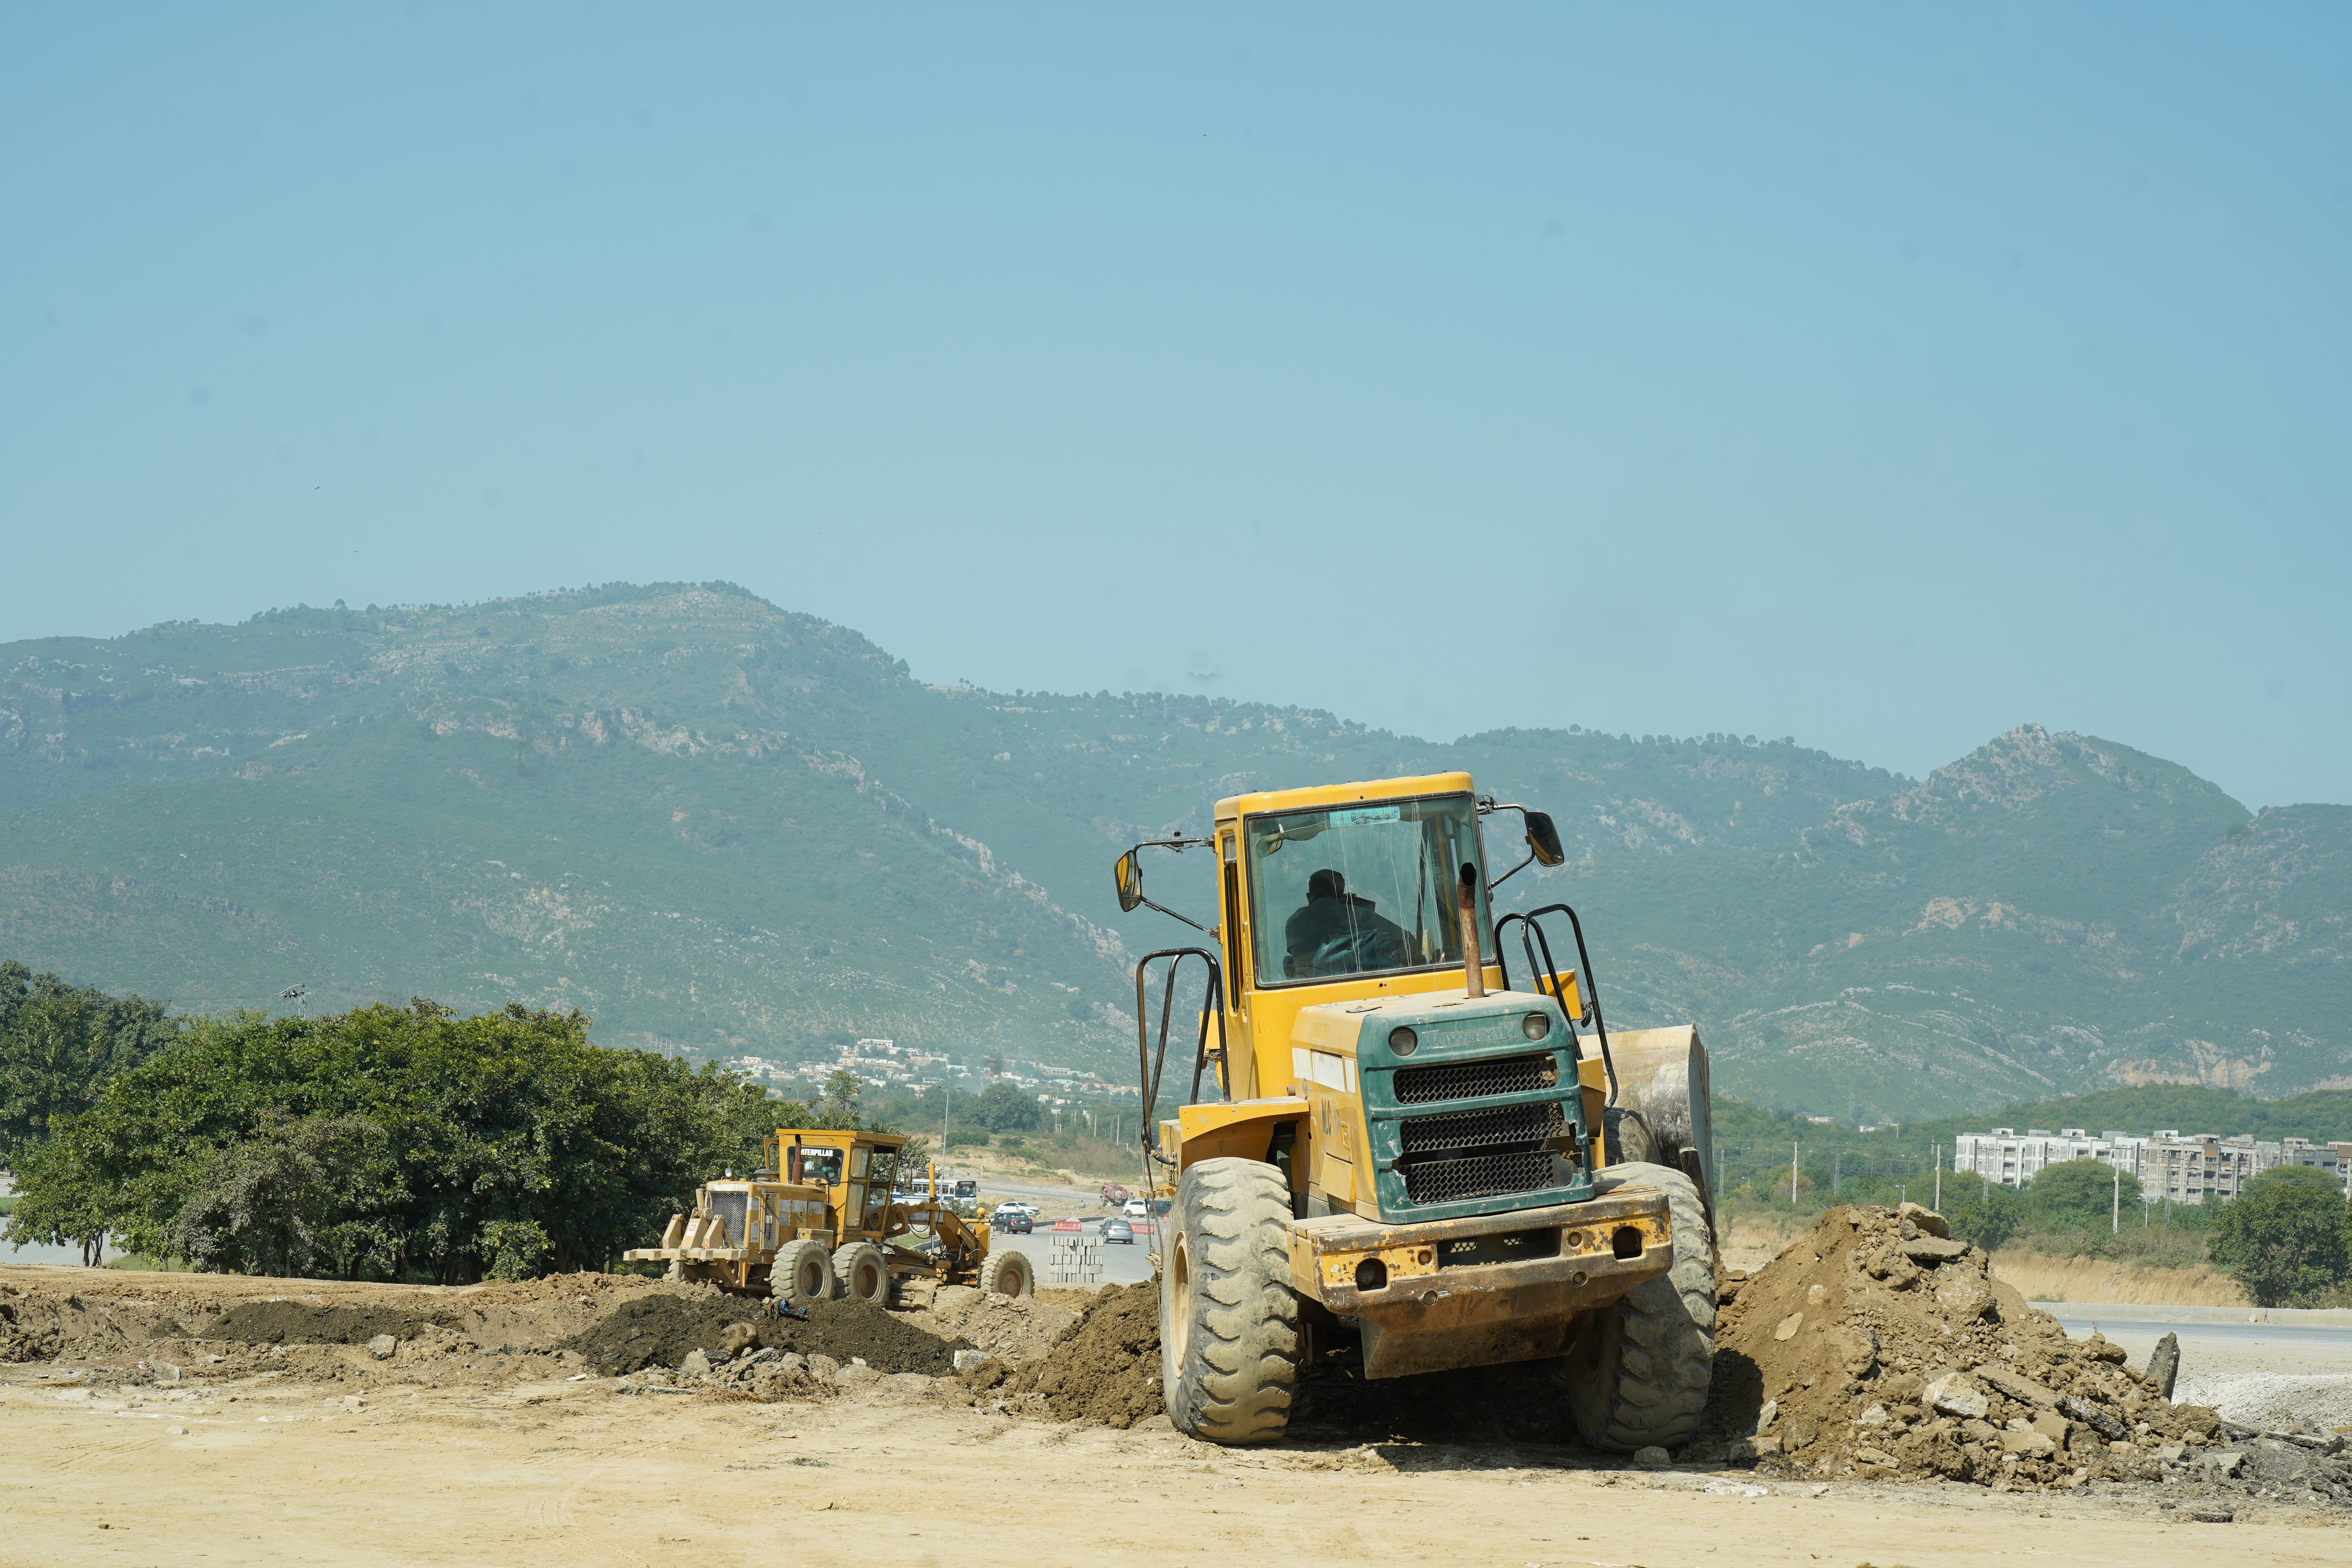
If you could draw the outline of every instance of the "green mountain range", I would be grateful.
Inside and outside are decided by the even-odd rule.
[[[425,994],[459,1006],[577,1005],[601,1039],[704,1055],[810,1058],[861,1036],[1132,1074],[1131,955],[1191,934],[1159,915],[1118,912],[1109,863],[1132,839],[1205,827],[1213,799],[1245,789],[1468,767],[1485,790],[1554,812],[1570,858],[1507,883],[1508,903],[1577,905],[1612,1026],[1695,1021],[1716,1056],[1718,1089],[1815,1115],[1920,1118],[2133,1083],[2204,1083],[2267,1098],[2352,1086],[2352,807],[2310,805],[2252,814],[2184,769],[2112,742],[2023,725],[1919,782],[1782,742],[1511,729],[1441,744],[1370,730],[1319,712],[1164,694],[1036,695],[928,685],[856,633],[716,584],[609,585],[467,606],[274,610],[236,626],[171,623],[111,639],[33,639],[0,649],[0,952],[87,983],[170,997],[187,1009],[267,1005],[297,984],[312,1009]],[[1208,867],[1199,853],[1150,863],[1152,896],[1210,919]]]

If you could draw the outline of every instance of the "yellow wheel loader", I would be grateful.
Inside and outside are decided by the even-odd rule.
[[[1180,973],[1204,970],[1189,1083],[1171,1083],[1178,1111],[1142,1138],[1146,1188],[1174,1191],[1171,1212],[1157,1219],[1164,1398],[1177,1429],[1223,1445],[1269,1442],[1284,1433],[1307,1343],[1352,1331],[1371,1379],[1508,1363],[1542,1363],[1530,1386],[1564,1400],[1586,1441],[1615,1451],[1678,1444],[1695,1429],[1709,1391],[1716,1296],[1706,1055],[1691,1027],[1610,1033],[1601,1016],[1579,921],[1565,904],[1494,919],[1491,889],[1530,864],[1564,858],[1549,816],[1479,795],[1465,773],[1244,795],[1218,802],[1210,836],[1139,843],[1114,868],[1122,910],[1150,907],[1202,931],[1206,943],[1151,952],[1136,968],[1139,1060],[1145,1107],[1160,1104]],[[1139,851],[1207,849],[1215,863],[1221,918],[1209,926],[1143,898]],[[1516,812],[1527,854],[1490,878],[1481,824]],[[1547,922],[1565,921],[1580,967],[1556,967]],[[1514,977],[1505,945],[1518,947],[1525,968]]]
[[[1034,1294],[1034,1274],[1027,1256],[1012,1249],[992,1255],[986,1225],[967,1219],[940,1196],[935,1171],[924,1200],[908,1205],[892,1197],[905,1137],[865,1131],[781,1129],[763,1143],[765,1164],[741,1180],[731,1173],[698,1189],[693,1214],[672,1215],[659,1247],[627,1250],[627,1261],[667,1261],[671,1278],[710,1283],[735,1293],[764,1295],[789,1308],[840,1297],[888,1306],[899,1284],[914,1277],[1017,1296]]]

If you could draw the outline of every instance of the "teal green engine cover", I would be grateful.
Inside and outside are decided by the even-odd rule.
[[[1584,1201],[1592,1196],[1592,1146],[1578,1086],[1576,1037],[1556,1002],[1528,994],[1504,994],[1486,998],[1422,1005],[1400,998],[1366,1016],[1357,1047],[1357,1065],[1381,1218],[1392,1222],[1441,1219]]]

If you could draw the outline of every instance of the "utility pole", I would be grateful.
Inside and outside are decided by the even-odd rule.
[[[1940,1154],[1940,1142],[1933,1145],[1933,1155],[1935,1167],[1934,1206],[1940,1213],[1940,1177],[1941,1173]]]
[[[2119,1234],[2120,1168],[2118,1163],[2114,1169],[2114,1194],[2111,1205],[2111,1234]]]
[[[1791,1174],[1791,1188],[1790,1205],[1793,1210],[1796,1205],[1799,1173],[1799,1142],[1792,1141]]]
[[[1833,1151],[1833,1163],[1832,1194],[1833,1199],[1840,1194],[1842,1184],[1842,1151]]]

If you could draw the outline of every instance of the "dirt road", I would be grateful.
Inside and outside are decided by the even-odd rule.
[[[1452,1562],[1509,1564],[1930,1563],[2189,1563],[2224,1551],[2244,1564],[2322,1560],[2340,1544],[2340,1521],[2279,1503],[2240,1501],[2234,1523],[2195,1523],[2148,1489],[2019,1497],[1967,1486],[1760,1481],[1748,1472],[1639,1471],[1568,1450],[1490,1444],[1288,1445],[1266,1451],[1224,1451],[1182,1440],[1160,1422],[1128,1432],[1061,1425],[1004,1415],[953,1379],[902,1375],[769,1402],[596,1375],[548,1338],[612,1310],[610,1301],[515,1286],[454,1291],[8,1269],[20,1289],[33,1275],[51,1296],[69,1279],[83,1312],[133,1327],[85,1337],[94,1352],[0,1366],[0,1563],[740,1563],[832,1561],[1018,1565]],[[296,1292],[325,1301],[474,1315],[472,1338],[425,1338],[383,1363],[359,1343],[241,1348],[215,1363],[134,1324],[163,1300],[176,1319]]]

